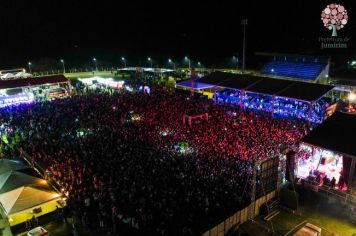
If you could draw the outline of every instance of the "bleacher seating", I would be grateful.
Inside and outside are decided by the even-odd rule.
[[[318,62],[307,62],[292,60],[285,60],[281,59],[283,60],[274,60],[267,64],[265,68],[263,69],[263,73],[266,74],[278,76],[289,77],[296,78],[304,80],[309,80],[307,81],[315,80],[316,78],[321,72],[326,65],[322,63]]]

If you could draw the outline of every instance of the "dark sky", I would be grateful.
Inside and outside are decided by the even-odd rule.
[[[241,19],[248,18],[247,41],[248,52],[251,56],[256,51],[304,53],[317,52],[319,48],[318,37],[323,36],[330,36],[331,32],[325,29],[320,19],[321,12],[330,1],[322,0],[311,0],[259,1],[255,0],[241,1],[177,1],[166,1],[159,3],[152,0],[148,1],[91,1],[48,1],[31,1],[1,0],[0,7],[0,68],[7,68],[24,65],[30,60],[35,60],[41,58],[64,58],[71,63],[83,63],[94,56],[103,61],[117,61],[122,55],[135,62],[151,56],[158,61],[170,57],[179,60],[186,54],[194,60],[199,60],[206,64],[219,63],[225,58],[242,51],[242,32]],[[350,20],[345,28],[338,35],[351,37],[350,49],[336,52],[343,54],[354,54],[352,41],[356,39],[356,5],[353,0],[344,0],[339,2],[346,7],[350,16]],[[329,50],[320,52],[328,55]]]

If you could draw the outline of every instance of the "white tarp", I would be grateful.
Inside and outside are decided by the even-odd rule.
[[[13,77],[18,78],[28,78],[33,77],[31,74],[24,72],[19,72]]]
[[[2,75],[1,74],[1,79],[5,80],[15,78],[15,75],[11,73],[7,73]]]

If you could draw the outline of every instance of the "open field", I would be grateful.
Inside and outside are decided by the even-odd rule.
[[[106,78],[122,78],[122,75],[116,75],[116,76],[109,71],[105,71],[95,72],[94,73],[90,71],[91,72],[86,72],[68,73],[63,74],[69,79],[86,78],[92,77],[94,76],[98,76]]]
[[[299,210],[294,214],[286,211],[282,209],[278,215],[273,218],[270,222],[266,222],[260,217],[256,217],[257,225],[268,228],[275,233],[272,235],[280,236],[284,235],[287,236],[291,236],[307,222],[316,225],[322,229],[322,236],[330,236],[334,233],[340,236],[352,236],[356,235],[356,225],[351,222],[349,218],[349,206],[339,203],[329,203],[326,198],[320,196],[313,192],[309,192],[301,195]]]

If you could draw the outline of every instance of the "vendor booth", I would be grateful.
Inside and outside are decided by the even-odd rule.
[[[38,100],[50,100],[67,97],[71,94],[71,88],[70,81],[63,75],[56,75],[52,76],[46,76],[25,78],[9,80],[0,80],[0,107],[12,106],[15,105],[34,102]]]
[[[2,206],[3,216],[7,218],[11,226],[19,224],[31,219],[34,215],[38,217],[54,211],[59,207],[63,207],[65,203],[64,199],[61,194],[57,192],[49,185],[47,181],[41,178],[34,170],[18,160],[0,159],[0,202]]]
[[[93,77],[89,78],[80,78],[78,79],[83,85],[88,87],[89,88],[94,89],[98,88],[101,89],[108,89],[108,88],[112,89],[119,90],[124,88],[124,81],[116,81],[112,78]]]

